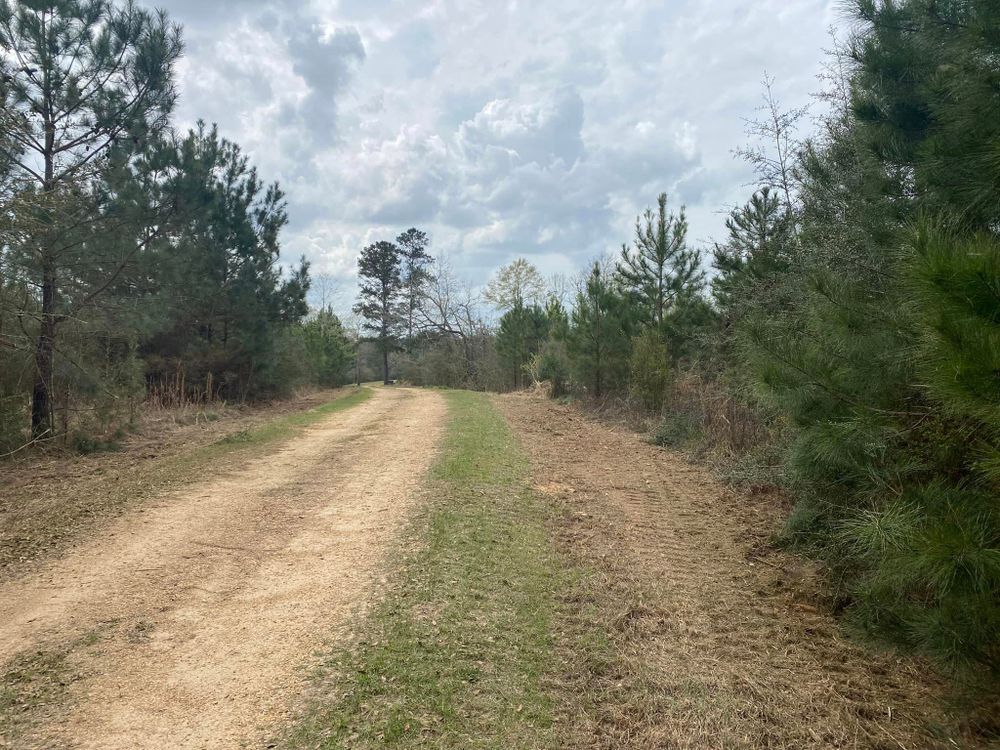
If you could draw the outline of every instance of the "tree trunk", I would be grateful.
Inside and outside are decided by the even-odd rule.
[[[603,390],[603,358],[599,352],[598,353],[595,359],[595,399],[601,398]]]
[[[42,302],[40,329],[35,352],[36,373],[32,394],[31,417],[32,436],[36,439],[53,437],[53,410],[51,389],[53,378],[54,342],[57,322],[55,312],[56,276],[54,265],[50,260],[46,260],[43,267]]]
[[[386,386],[390,384],[389,373],[389,366],[388,347],[384,347],[383,352],[384,383]]]
[[[42,249],[42,298],[40,327],[35,352],[36,373],[32,392],[31,415],[31,433],[34,440],[54,437],[54,417],[52,392],[54,364],[54,343],[57,323],[56,312],[57,272],[56,261],[50,244],[52,237],[46,235]],[[55,191],[55,125],[53,121],[50,60],[45,60],[43,65],[42,114],[44,126],[44,148],[42,152],[44,163],[43,194],[50,195]],[[43,31],[47,45],[50,40],[47,18],[43,17]]]

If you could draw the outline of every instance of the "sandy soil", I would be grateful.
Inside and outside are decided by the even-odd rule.
[[[617,669],[590,679],[570,676],[578,689],[590,691],[595,709],[578,747],[704,749],[905,748],[958,747],[945,736],[931,738],[927,725],[941,718],[936,704],[941,686],[917,662],[865,650],[845,639],[836,621],[821,599],[816,570],[801,560],[773,549],[766,541],[781,520],[772,500],[732,494],[681,456],[644,443],[639,436],[583,417],[579,412],[533,395],[499,396],[498,403],[521,438],[533,462],[536,489],[561,509],[556,533],[562,548],[599,576],[597,588],[611,592],[600,625],[610,633],[621,660]]]
[[[0,466],[0,583],[28,573],[81,540],[101,532],[102,525],[151,498],[187,481],[186,471],[175,471],[175,463],[219,440],[240,431],[251,430],[288,414],[299,413],[329,402],[349,392],[345,389],[309,392],[265,405],[235,406],[218,403],[167,409],[148,407],[138,414],[135,433],[127,435],[118,450],[82,455],[58,451],[19,454]]]
[[[66,708],[19,747],[129,749],[236,748],[258,741],[283,720],[288,696],[297,694],[315,652],[364,605],[379,574],[383,553],[406,516],[438,444],[446,408],[439,393],[407,389],[381,389],[366,403],[332,416],[248,467],[169,494],[116,521],[102,536],[35,573],[0,586],[0,665],[26,652],[79,642],[70,657],[82,679],[70,686]]]

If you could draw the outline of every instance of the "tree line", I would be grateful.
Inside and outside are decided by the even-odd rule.
[[[804,135],[805,110],[782,110],[767,80],[761,117],[748,123],[753,142],[737,152],[754,166],[757,182],[744,205],[730,211],[724,239],[709,250],[691,247],[684,208],[672,210],[665,194],[637,220],[631,243],[595,264],[573,284],[545,279],[525,258],[500,269],[481,295],[461,284],[441,260],[420,277],[416,324],[396,340],[381,328],[385,346],[397,348],[397,374],[410,382],[503,390],[545,381],[556,398],[568,395],[627,405],[661,417],[657,440],[709,455],[735,482],[783,485],[796,500],[783,541],[824,561],[839,606],[860,633],[934,659],[947,670],[995,687],[1000,661],[1000,186],[999,9],[984,0],[854,0],[855,31],[830,54],[818,126]]]
[[[186,133],[177,133],[170,122],[177,97],[173,70],[184,49],[180,30],[164,13],[145,10],[131,1],[51,0],[28,2],[0,2],[0,395],[0,455],[32,442],[90,442],[121,430],[134,416],[136,405],[149,398],[169,403],[218,399],[242,400],[280,395],[303,383],[339,384],[353,355],[347,332],[329,309],[310,315],[305,298],[311,284],[306,261],[289,270],[280,265],[281,234],[289,219],[281,186],[264,182],[239,146],[203,124]]]

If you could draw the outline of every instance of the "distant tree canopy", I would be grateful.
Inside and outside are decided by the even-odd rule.
[[[536,268],[523,258],[518,258],[510,264],[500,268],[488,284],[484,293],[485,300],[495,306],[499,310],[504,311],[541,303],[545,296],[546,283]]]

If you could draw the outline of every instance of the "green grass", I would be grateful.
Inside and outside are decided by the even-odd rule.
[[[263,445],[295,436],[301,429],[309,426],[330,415],[349,409],[366,401],[372,396],[373,392],[369,387],[355,389],[347,395],[317,407],[301,412],[294,413],[255,428],[243,430],[229,435],[216,442],[210,449],[217,449],[221,446],[242,445]]]
[[[450,421],[442,454],[428,481],[428,508],[414,528],[416,550],[402,561],[402,571],[383,602],[377,605],[362,628],[364,636],[355,647],[332,656],[317,690],[325,696],[316,700],[301,723],[278,746],[293,748],[542,748],[554,745],[556,701],[548,681],[558,669],[553,628],[558,608],[557,595],[568,576],[550,542],[544,508],[531,493],[526,458],[504,420],[485,395],[449,391]]]

